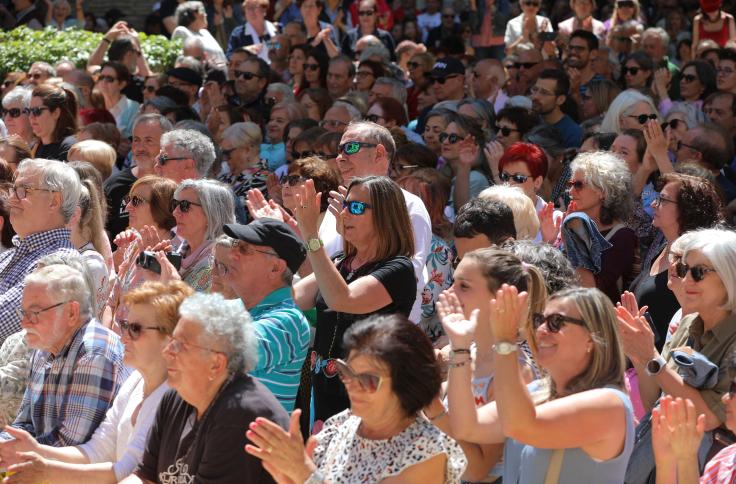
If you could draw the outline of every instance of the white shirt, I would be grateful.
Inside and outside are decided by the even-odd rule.
[[[149,430],[154,420],[160,401],[164,394],[169,388],[165,381],[144,400],[143,395],[143,388],[144,382],[140,373],[134,371],[121,387],[103,421],[88,442],[77,447],[88,457],[90,463],[114,462],[113,470],[118,481],[122,480],[133,472],[141,461],[145,447]],[[135,426],[130,422],[135,409],[143,402],[138,413]]]
[[[512,19],[507,24],[504,39],[505,45],[509,46],[522,36],[523,30],[523,26],[524,14],[522,14]],[[538,32],[553,32],[551,21],[547,18],[536,14],[536,27]]]
[[[191,37],[196,37],[202,40],[205,52],[209,60],[216,65],[223,67],[227,65],[227,59],[222,48],[216,40],[207,29],[202,29],[198,31],[193,31],[183,26],[179,26],[172,32],[171,39],[180,38],[184,40]]]
[[[437,12],[433,14],[429,14],[425,12],[417,16],[417,26],[421,29],[422,33],[422,41],[426,42],[428,36],[429,30],[430,30],[441,25],[441,12]]]
[[[260,37],[250,23],[246,23],[245,35],[250,35],[254,41],[253,45],[257,45],[261,44]],[[274,24],[267,20],[266,19],[265,24],[265,31],[270,37],[272,39],[278,34],[277,30]],[[268,55],[269,49],[264,43],[263,47],[257,55],[264,60],[270,65],[271,61]]]
[[[566,36],[570,36],[574,30],[575,20],[574,16],[563,21],[558,24],[558,31],[562,34]],[[606,29],[604,23],[598,20],[593,18],[592,21],[592,31],[599,39],[603,39],[605,37]]]
[[[415,245],[415,251],[412,261],[417,281],[416,297],[409,318],[413,323],[418,324],[421,318],[421,310],[422,292],[429,278],[426,268],[426,261],[431,249],[432,232],[430,217],[422,200],[417,196],[407,191],[402,189],[413,228]],[[343,238],[337,233],[336,224],[336,217],[328,210],[319,229],[319,235],[324,244],[326,252],[331,256],[343,249]]]

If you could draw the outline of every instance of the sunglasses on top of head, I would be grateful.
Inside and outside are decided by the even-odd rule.
[[[551,314],[546,316],[540,313],[535,313],[532,317],[533,325],[536,330],[546,323],[547,330],[551,333],[558,333],[566,323],[570,323],[581,326],[586,327],[586,324],[584,320],[556,313]]]
[[[280,183],[290,186],[294,186],[304,182],[308,179],[304,177],[299,175],[284,175],[280,177]]]
[[[372,205],[364,202],[356,201],[351,201],[343,200],[343,209],[347,208],[349,212],[353,215],[363,215],[367,209],[372,208]]]

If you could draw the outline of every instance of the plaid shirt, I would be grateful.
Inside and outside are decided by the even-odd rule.
[[[56,228],[48,231],[36,233],[22,239],[16,235],[13,239],[14,248],[0,254],[0,346],[8,336],[21,330],[20,321],[16,313],[16,308],[20,307],[23,293],[25,277],[34,270],[39,259],[50,254],[79,253],[70,242],[70,230],[65,228]]]
[[[86,442],[103,420],[119,388],[131,372],[123,363],[124,348],[119,337],[94,319],[79,328],[65,347],[56,356],[41,350],[35,351],[31,358],[31,374],[14,427],[21,428],[32,434],[40,444],[55,446],[73,446]],[[7,434],[0,434],[0,438],[8,438]]]

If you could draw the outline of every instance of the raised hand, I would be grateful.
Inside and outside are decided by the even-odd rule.
[[[496,292],[496,297],[490,301],[490,325],[495,341],[500,341],[513,342],[517,341],[519,332],[527,318],[529,310],[528,299],[528,292],[523,292],[519,293],[517,287],[507,284],[503,284],[501,288]]]
[[[486,144],[484,148],[484,152],[486,159],[487,164],[490,170],[494,177],[498,177],[499,173],[498,168],[499,161],[504,152],[504,148],[502,144],[498,141],[491,141]]]
[[[339,186],[337,191],[330,191],[328,202],[328,209],[334,216],[336,220],[336,230],[339,235],[343,236],[343,227],[342,218],[340,215],[343,209],[343,203],[347,195],[347,188],[343,186]]]
[[[281,209],[273,200],[267,201],[260,190],[256,189],[252,189],[247,192],[246,206],[253,219],[268,218],[284,221]]]
[[[550,244],[555,243],[559,236],[562,220],[560,216],[556,221],[554,215],[554,205],[552,202],[548,202],[538,214],[540,225],[540,229],[543,241]]]
[[[167,259],[165,251],[159,250],[154,253],[156,258],[161,268],[160,277],[159,281],[164,282],[176,280],[181,280],[181,277],[174,265]]]
[[[648,306],[644,306],[641,308],[638,307],[638,303],[636,297],[633,293],[629,291],[625,291],[621,296],[620,303],[617,304],[620,306],[624,306],[630,314],[638,316],[644,316],[648,309]]]
[[[452,289],[449,289],[442,292],[439,297],[436,306],[439,315],[444,329],[450,340],[450,346],[453,348],[469,348],[471,344],[474,340],[479,310],[475,309],[471,312],[470,319],[466,319],[462,305]]]
[[[305,237],[310,237],[318,234],[319,227],[320,207],[321,193],[317,193],[314,187],[314,181],[310,179],[303,184],[295,189],[295,197],[297,205],[294,210],[294,214],[298,224],[301,234]]]
[[[271,172],[268,176],[266,180],[266,185],[268,194],[271,200],[275,202],[279,205],[283,205],[282,185],[281,184],[278,177],[275,173]]]
[[[670,397],[660,402],[666,422],[663,429],[674,455],[675,459],[691,459],[696,456],[704,434],[705,426],[705,414],[698,415],[691,399],[674,398]]]
[[[656,355],[656,351],[654,343],[654,334],[648,322],[643,316],[639,316],[638,313],[632,313],[625,307],[620,305],[615,308],[619,324],[619,330],[622,340],[625,354],[637,365],[643,364],[651,359]]]
[[[468,170],[471,170],[478,157],[479,147],[474,137],[472,136],[468,136],[459,142],[458,147],[459,161],[462,166]]]

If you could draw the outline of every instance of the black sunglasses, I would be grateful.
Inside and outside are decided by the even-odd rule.
[[[161,166],[165,166],[167,162],[171,161],[186,160],[191,159],[191,157],[170,157],[164,154],[162,155],[160,154],[157,158],[160,165]]]
[[[585,182],[580,180],[575,180],[577,181],[567,181],[566,184],[569,190],[570,189],[580,190],[585,186]]]
[[[511,174],[505,171],[503,171],[499,174],[499,178],[504,182],[509,182],[509,180],[513,180],[516,183],[521,184],[526,182],[530,177],[525,175],[517,174]]]
[[[370,16],[374,14],[376,12],[373,10],[366,10],[362,11],[359,11],[358,14],[360,16]]]
[[[320,66],[319,64],[313,63],[304,63],[303,65],[304,69],[308,70],[315,71],[319,70]]]
[[[533,327],[537,329],[546,323],[547,330],[551,333],[558,333],[566,323],[570,323],[585,327],[587,326],[584,320],[579,319],[556,313],[551,314],[546,316],[536,312],[532,317]]]
[[[682,279],[686,277],[689,272],[695,282],[700,282],[706,277],[707,273],[714,272],[718,272],[714,269],[705,267],[701,265],[691,266],[682,262],[678,262],[675,266],[675,271],[678,277]]]
[[[635,115],[627,115],[627,117],[629,117],[637,119],[638,123],[642,125],[644,125],[647,121],[648,120],[656,120],[658,116],[656,116],[658,115],[653,113],[648,115],[647,114]]]
[[[407,63],[407,68],[411,70],[411,69],[415,69],[419,67],[421,65],[417,62],[410,61],[408,62]]]
[[[23,113],[27,115],[29,115],[33,117],[40,117],[44,110],[45,111],[49,111],[51,110],[47,107],[43,106],[44,107],[25,108],[23,109]]]
[[[433,78],[433,82],[442,85],[444,85],[447,80],[450,79],[454,78],[459,76],[459,74],[452,74],[454,75],[450,75],[443,77],[437,77]]]
[[[158,89],[154,86],[153,86],[147,85],[149,86],[144,86],[144,90],[149,93],[153,93]]]
[[[638,74],[638,73],[641,68],[639,67],[623,67],[621,72],[624,77],[627,73],[629,73],[634,76]]]
[[[682,147],[686,147],[696,152],[700,152],[700,150],[696,147],[692,145],[685,143],[680,140],[678,140],[676,148],[677,150],[678,151],[682,149]]]
[[[165,328],[157,326],[143,326],[142,324],[134,322],[130,322],[126,320],[123,320],[118,323],[121,329],[121,331],[127,333],[130,339],[134,341],[138,340],[143,330],[153,330],[165,333],[167,332]]]
[[[444,143],[446,141],[450,144],[454,144],[463,139],[465,138],[463,138],[458,135],[454,133],[450,134],[444,132],[439,135],[439,139],[440,143]]]
[[[6,109],[2,108],[0,111],[1,116],[4,117],[8,116],[12,118],[16,118],[20,117],[23,113],[22,109],[18,108],[14,108]]]
[[[300,152],[295,150],[291,152],[292,161],[293,160],[295,160],[312,156],[315,154],[313,151],[308,151],[310,150]]]
[[[518,69],[522,68],[526,69],[530,69],[534,67],[539,63],[535,62],[523,62],[525,63],[519,62],[514,62],[511,66],[514,68]]]
[[[512,129],[514,128],[496,126],[497,133],[501,133],[504,137],[508,137],[512,132],[521,132],[517,129]]]
[[[127,195],[129,196],[125,196],[123,200],[125,205],[132,204],[132,206],[137,207],[141,206],[145,203],[149,203],[149,201],[142,198],[136,195],[131,196]]]
[[[668,126],[676,130],[680,124],[681,123],[685,124],[685,121],[680,119],[672,119],[674,120],[667,121],[663,123],[662,124],[662,128],[663,130],[667,128]]]
[[[690,83],[695,81],[698,80],[698,77],[694,75],[688,74],[687,75],[683,75],[681,78],[681,81],[683,81],[686,83]]]
[[[364,117],[364,120],[369,121],[374,123],[378,123],[378,120],[383,118],[384,117],[373,114],[369,114]]]
[[[192,202],[188,200],[182,200],[172,199],[171,204],[171,209],[172,213],[178,206],[182,213],[188,213],[192,206],[197,206],[201,207],[203,206],[199,203]]]
[[[337,157],[338,155],[338,153],[326,153],[321,151],[316,153],[320,158],[327,159],[332,159]]]
[[[110,82],[111,83],[117,81],[117,78],[116,78],[112,76],[105,75],[101,75],[100,77],[99,75],[98,81],[106,82]]]
[[[245,71],[236,70],[235,69],[234,74],[237,78],[243,78],[246,80],[251,80],[255,78],[259,78],[262,77],[257,74]]]

